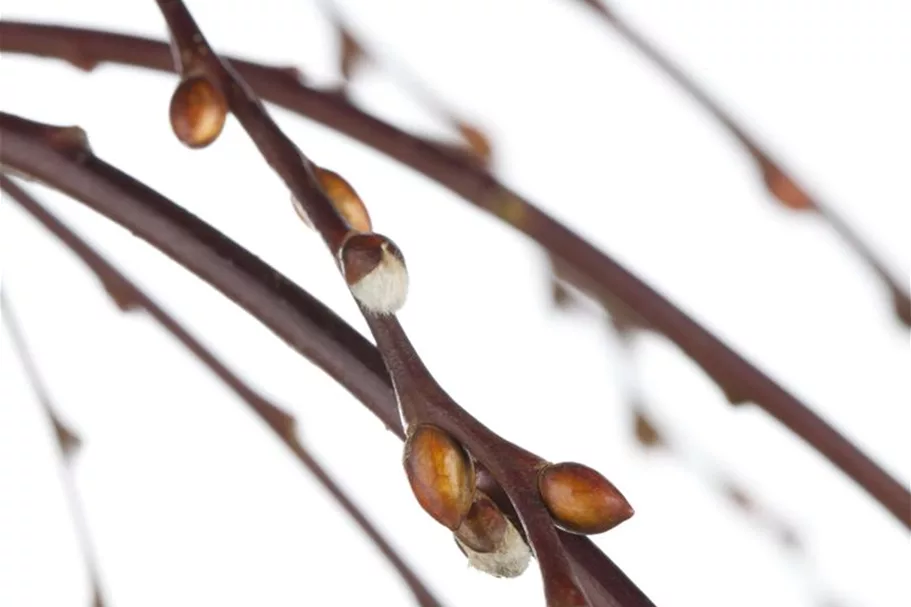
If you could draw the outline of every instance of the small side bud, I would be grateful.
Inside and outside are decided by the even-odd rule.
[[[353,229],[359,232],[372,232],[372,226],[368,211],[361,198],[350,184],[338,174],[330,170],[317,167],[314,167],[320,186],[330,199],[337,211]]]
[[[477,552],[484,553],[494,552],[504,539],[509,522],[493,501],[485,494],[479,491],[476,495],[473,503],[462,523],[455,533],[456,538],[464,545]]]
[[[405,442],[403,461],[409,482],[417,500],[427,513],[440,523],[453,531],[458,529],[472,505],[475,489],[475,475],[473,462],[464,448],[445,432],[432,425],[418,425]]]
[[[467,558],[470,566],[495,577],[504,578],[512,578],[520,576],[528,567],[532,556],[530,548],[510,520],[500,513],[504,520],[503,535],[493,551],[477,551],[460,538],[461,529],[455,536],[455,541]]]
[[[321,187],[329,198],[338,213],[342,216],[352,229],[358,232],[372,232],[372,224],[367,209],[359,195],[347,181],[335,172],[313,165],[314,172]],[[303,206],[297,198],[292,194],[291,199],[294,209],[299,217],[308,227],[314,228]]]
[[[482,165],[489,166],[492,159],[492,147],[488,138],[481,130],[467,123],[461,122],[457,122],[457,129],[464,140],[468,145],[472,152]]]
[[[758,159],[763,176],[763,180],[767,189],[783,206],[796,211],[808,211],[817,209],[812,200],[806,192],[788,176],[782,172],[778,166],[766,158],[762,157]]]
[[[593,469],[578,463],[567,462],[547,466],[541,472],[539,478],[539,488],[541,496],[557,525],[569,532],[580,534],[595,534],[605,532],[630,518],[634,512],[627,500],[607,479]]]
[[[171,99],[169,111],[171,126],[178,139],[187,146],[194,149],[203,148],[215,141],[222,131],[228,111],[227,103],[221,92],[208,80],[202,77],[191,77],[181,81]]]
[[[376,314],[393,314],[404,305],[408,289],[408,274],[402,253],[394,243],[384,236],[372,233],[356,233],[346,239],[339,251],[339,262],[352,294],[367,310]]]

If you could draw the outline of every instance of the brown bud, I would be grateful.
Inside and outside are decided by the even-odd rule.
[[[202,77],[191,77],[182,81],[173,94],[170,105],[170,120],[173,131],[179,140],[189,147],[195,149],[208,146],[221,134],[228,111],[227,103],[221,91],[208,80]]]
[[[758,158],[763,175],[763,180],[769,192],[781,203],[790,209],[799,211],[814,210],[815,206],[812,200],[801,187],[797,184],[774,163],[765,157]]]
[[[567,462],[547,466],[541,472],[539,478],[539,489],[543,500],[558,526],[570,532],[581,534],[593,534],[605,532],[631,517],[634,511],[622,494],[605,478],[593,469],[578,463]]]
[[[372,233],[356,233],[346,239],[339,252],[339,261],[347,283],[353,295],[367,310],[379,314],[393,314],[404,305],[408,288],[408,274],[402,253],[394,243],[384,236]]]
[[[475,476],[473,462],[462,446],[446,433],[435,426],[419,425],[409,435],[404,448],[403,462],[410,485],[420,505],[436,520],[452,530],[458,529],[472,504],[475,487]]]
[[[340,63],[340,70],[346,82],[350,81],[356,68],[363,63],[367,58],[367,54],[363,48],[351,34],[348,30],[340,26],[339,28],[341,36]]]
[[[360,197],[349,183],[339,175],[331,170],[314,167],[316,175],[321,187],[330,199],[337,211],[353,229],[359,232],[372,232],[371,221],[367,209]]]
[[[658,430],[647,415],[641,409],[637,408],[634,414],[634,428],[637,441],[644,447],[650,448],[661,446],[664,442]]]
[[[458,122],[456,126],[461,136],[469,146],[472,152],[479,161],[485,166],[489,164],[492,157],[492,148],[488,137],[481,132],[478,128],[466,123]]]
[[[459,528],[455,532],[457,539],[466,546],[479,553],[489,553],[495,551],[504,538],[508,523],[505,516],[491,499],[485,494],[479,491],[475,495],[475,499]]]
[[[54,414],[52,412],[51,419],[57,437],[58,443],[65,458],[71,457],[82,445],[81,439]]]

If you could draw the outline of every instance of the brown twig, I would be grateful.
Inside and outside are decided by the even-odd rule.
[[[419,357],[394,314],[404,300],[404,262],[396,246],[383,236],[357,233],[338,212],[316,177],[317,168],[279,129],[241,77],[214,52],[182,0],[156,0],[170,31],[176,66],[184,79],[201,75],[220,90],[230,108],[266,160],[281,177],[303,207],[306,216],[336,258],[373,335],[391,377],[407,437],[404,460],[411,484],[421,505],[441,523],[455,531],[459,528],[475,498],[474,460],[484,465],[506,494],[515,509],[540,567],[548,607],[581,607],[589,603],[561,543],[551,515],[561,518],[546,490],[545,470],[548,462],[499,437],[460,407],[439,385]],[[633,514],[622,495],[605,480],[600,486],[614,495],[601,501],[622,504],[616,511],[617,523]],[[383,291],[381,303],[354,288],[360,281],[370,282],[372,275]],[[385,292],[393,281],[398,287],[394,306],[387,305]],[[422,441],[428,432],[440,433],[440,440]],[[605,531],[614,516],[605,507]],[[465,449],[468,455],[459,469],[450,465],[464,456]]]
[[[73,197],[139,236],[229,297],[289,345],[332,376],[362,402],[391,430],[403,438],[404,434],[389,376],[376,349],[332,312],[272,268],[204,222],[151,189],[95,157],[87,145],[84,133],[75,127],[53,127],[0,113],[0,162],[8,168],[41,181]],[[560,532],[560,538],[591,603],[597,607],[647,607],[653,603],[586,537]],[[510,501],[501,499],[497,504],[508,513]]]
[[[879,278],[890,294],[895,315],[907,327],[911,327],[911,297],[898,283],[875,253],[832,207],[810,193],[797,179],[790,170],[777,160],[705,91],[667,56],[602,0],[580,0],[590,7],[622,38],[690,96],[739,142],[756,163],[768,192],[785,207],[798,211],[815,212],[873,272]]]
[[[102,589],[100,570],[97,555],[87,523],[79,493],[69,467],[70,461],[75,451],[82,445],[77,435],[62,422],[56,412],[44,383],[28,347],[19,321],[9,301],[6,289],[0,293],[0,317],[10,337],[12,347],[22,364],[29,384],[43,409],[49,424],[53,428],[59,451],[60,475],[70,516],[76,529],[77,541],[86,566],[92,593],[92,607],[104,607],[106,603]],[[0,186],[4,191],[7,179],[0,173]]]
[[[406,89],[420,103],[440,120],[458,133],[464,145],[440,142],[435,144],[446,152],[464,156],[470,162],[474,162],[485,168],[490,168],[492,160],[493,152],[490,140],[480,129],[463,119],[418,78],[408,72],[397,62],[390,61],[385,57],[381,58],[361,39],[354,32],[333,0],[319,0],[317,4],[335,29],[340,40],[339,69],[344,81],[339,93],[347,96],[348,88],[356,74],[356,66],[363,62],[370,62],[379,67],[398,84]]]
[[[295,419],[280,407],[252,389],[144,292],[25,191],[0,173],[0,187],[29,214],[66,246],[94,273],[114,302],[124,311],[142,309],[172,335],[212,372],[265,423],[356,523],[396,570],[413,594],[418,604],[424,607],[440,607],[440,603],[426,586],[323,467],[306,449],[297,437]]]
[[[625,268],[472,163],[364,113],[339,96],[309,88],[290,76],[288,70],[231,59],[231,64],[264,99],[289,110],[300,113],[363,142],[418,171],[527,234],[573,270],[572,281],[600,301],[615,299],[644,319],[650,328],[668,337],[715,381],[733,404],[754,402],[837,466],[897,518],[911,529],[911,493],[799,400]],[[172,72],[168,45],[144,38],[85,29],[0,21],[0,50],[63,59],[85,69],[103,62],[115,62]]]

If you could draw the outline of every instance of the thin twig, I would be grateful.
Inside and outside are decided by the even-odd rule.
[[[602,0],[580,0],[590,7],[625,41],[675,83],[715,119],[750,155],[756,163],[769,193],[785,206],[794,210],[815,212],[873,272],[885,286],[891,296],[895,315],[907,327],[911,327],[911,298],[869,246],[830,205],[808,191],[786,166],[777,160],[701,87],[650,41]]]
[[[92,155],[81,129],[49,126],[0,113],[0,162],[11,169],[45,183],[69,195],[143,239],[231,299],[289,345],[344,386],[400,438],[405,438],[391,381],[376,348],[332,312],[277,271],[198,218],[141,183]],[[576,573],[595,607],[648,607],[653,603],[588,538],[559,531],[560,539],[572,560]],[[498,504],[505,512],[509,510],[509,501],[501,499]]]
[[[799,400],[625,268],[498,181],[493,176],[459,157],[364,113],[338,95],[317,91],[290,77],[288,70],[233,59],[229,61],[263,99],[315,120],[363,142],[414,169],[527,234],[573,270],[572,282],[600,301],[618,300],[645,320],[649,327],[670,339],[714,380],[733,404],[754,402],[837,466],[905,525],[911,529],[911,493]],[[164,43],[144,38],[85,29],[0,21],[0,50],[62,59],[86,70],[102,62],[114,62],[173,72],[169,47]]]
[[[81,446],[81,442],[74,432],[61,422],[56,413],[47,390],[26,342],[20,323],[10,304],[6,289],[0,291],[0,317],[10,336],[12,346],[23,366],[27,379],[45,414],[49,425],[53,428],[59,449],[59,472],[67,504],[77,537],[77,541],[86,566],[92,593],[92,607],[103,607],[107,604],[104,598],[105,594],[102,589],[100,570],[97,555],[76,484],[69,466],[73,452]],[[0,173],[0,183],[5,191],[6,178]]]
[[[394,314],[396,309],[377,309],[352,288],[361,311],[374,337],[392,381],[408,439],[421,426],[435,427],[459,443],[452,450],[467,450],[469,456],[482,464],[500,485],[518,514],[527,539],[537,558],[542,576],[546,601],[549,607],[580,607],[591,604],[574,572],[539,488],[539,476],[548,462],[503,439],[468,413],[443,390],[423,363]],[[262,155],[289,188],[313,226],[337,260],[346,279],[355,272],[360,276],[380,272],[388,275],[389,264],[395,263],[397,276],[405,272],[398,248],[386,238],[373,235],[362,238],[338,211],[321,187],[316,175],[318,167],[288,139],[269,116],[259,100],[237,72],[215,53],[182,0],[156,0],[170,32],[176,67],[183,78],[202,76],[219,89],[229,107]],[[467,514],[475,492],[473,464],[470,459],[458,475],[457,488],[445,490],[452,513],[444,523],[455,531]],[[437,454],[413,454],[407,447],[410,441],[406,445],[405,461],[433,462]],[[396,250],[397,262],[383,262],[390,250]],[[430,478],[441,478],[431,471]],[[360,266],[370,266],[362,273]]]
[[[92,271],[121,310],[143,309],[205,365],[266,424],[364,532],[406,583],[421,607],[441,607],[440,603],[426,586],[323,467],[306,449],[298,438],[295,419],[283,409],[254,390],[224,364],[143,291],[32,197],[8,178],[0,174],[0,188],[74,253]]]

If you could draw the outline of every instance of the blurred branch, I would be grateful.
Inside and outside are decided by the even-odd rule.
[[[143,239],[231,299],[299,353],[324,370],[373,412],[397,437],[404,438],[391,381],[376,348],[332,312],[277,271],[204,222],[156,192],[94,156],[88,148],[82,129],[46,126],[0,112],[0,162],[8,168],[50,185],[74,198]],[[596,607],[647,607],[653,603],[588,538],[563,532],[558,534],[573,563],[576,574]],[[510,508],[508,500],[497,503],[506,512]]]
[[[892,513],[904,526],[911,528],[911,493],[809,408],[625,268],[478,167],[427,142],[364,113],[340,96],[311,89],[289,75],[290,69],[269,67],[231,58],[230,63],[263,99],[304,115],[371,146],[427,176],[536,240],[567,267],[566,279],[601,301],[618,301],[642,319],[653,330],[662,333],[698,364],[717,383],[731,403],[754,402],[826,457]],[[103,62],[114,62],[172,72],[170,49],[165,43],[144,38],[85,29],[0,21],[0,51],[60,58],[88,70]]]
[[[605,23],[640,54],[652,63],[659,71],[672,80],[740,143],[756,163],[768,192],[784,207],[797,211],[815,212],[873,272],[883,284],[891,295],[895,316],[907,327],[911,327],[911,298],[869,246],[832,207],[807,191],[786,167],[774,159],[768,151],[742,127],[704,90],[665,54],[602,0],[580,0],[592,8]]]
[[[66,246],[94,273],[112,299],[123,312],[142,308],[211,371],[266,424],[364,532],[406,583],[421,607],[441,607],[440,603],[430,591],[342,489],[304,447],[297,435],[295,420],[290,414],[252,389],[137,286],[29,195],[9,179],[0,173],[0,187],[29,214]]]
[[[348,97],[348,88],[356,76],[356,66],[362,63],[369,62],[379,67],[391,78],[411,93],[424,107],[457,132],[465,145],[452,144],[447,142],[434,143],[446,153],[460,155],[468,162],[477,164],[482,170],[491,168],[493,152],[489,137],[478,127],[464,120],[418,78],[404,69],[399,62],[393,63],[384,57],[380,57],[361,39],[356,35],[333,0],[318,0],[316,3],[336,30],[340,42],[339,69],[344,81],[340,92],[343,96]]]
[[[12,347],[22,364],[28,381],[46,416],[48,422],[54,431],[59,451],[59,470],[66,501],[76,533],[78,545],[87,569],[92,595],[92,607],[104,607],[106,604],[102,590],[100,571],[98,560],[79,494],[69,466],[76,450],[82,445],[77,435],[62,422],[56,413],[49,394],[27,345],[20,323],[13,310],[8,299],[7,290],[0,290],[0,317],[10,337]],[[5,192],[7,179],[0,173],[0,185]]]

